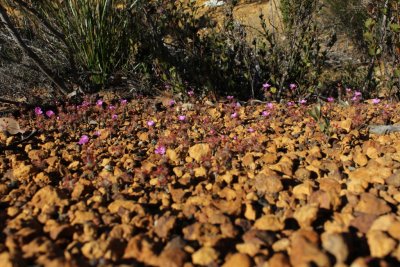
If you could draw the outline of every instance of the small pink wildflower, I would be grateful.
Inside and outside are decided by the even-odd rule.
[[[346,92],[349,93],[353,92],[352,91],[352,89],[350,88],[346,88]]]
[[[263,111],[262,114],[262,116],[266,117],[270,115],[270,112],[266,111]]]
[[[269,109],[273,109],[274,107],[273,103],[269,103],[271,102],[267,103],[266,105]]]
[[[111,105],[107,108],[110,110],[114,110],[117,108],[113,105]]]
[[[213,129],[211,129],[210,132],[211,135],[214,135],[215,134],[215,130]]]
[[[194,91],[192,90],[188,91],[187,93],[190,97],[194,96]]]
[[[126,105],[127,104],[127,100],[125,99],[121,99],[120,102],[121,105]]]
[[[290,107],[291,106],[294,106],[294,102],[293,101],[290,101],[286,104]]]
[[[355,91],[354,94],[355,97],[361,97],[362,93],[359,91]]]
[[[180,121],[184,121],[186,118],[186,116],[185,115],[182,115],[178,116],[178,118]]]
[[[81,107],[87,107],[91,104],[87,101],[83,101],[81,105]]]
[[[250,127],[246,130],[250,133],[253,133],[255,130],[251,127]]]
[[[236,107],[241,107],[241,105],[238,101],[236,104]]]
[[[155,124],[156,123],[152,120],[148,120],[150,121],[147,121],[147,125],[150,127],[154,126]]]
[[[297,85],[293,83],[292,82],[289,86],[289,87],[291,90],[295,90],[297,87]]]
[[[327,101],[331,103],[334,102],[335,99],[333,97],[329,97],[328,96]]]
[[[267,82],[263,84],[263,89],[266,90],[267,90],[272,86]]]
[[[113,120],[117,119],[119,117],[115,114],[113,114],[112,117]]]
[[[89,137],[86,135],[82,135],[78,143],[78,144],[83,145],[89,142]]]
[[[102,106],[103,105],[103,101],[104,100],[101,99],[97,100],[96,105],[97,106]]]
[[[375,104],[381,103],[380,102],[381,100],[377,98],[373,99],[372,98],[372,103]]]
[[[169,101],[169,105],[172,106],[176,104],[175,100],[172,99]]]
[[[160,155],[164,155],[166,152],[166,148],[163,146],[159,146],[155,149],[155,153]]]
[[[234,96],[228,95],[230,96],[227,96],[228,101],[229,100],[233,100]]]
[[[54,111],[50,110],[46,111],[46,114],[49,118],[54,116],[55,115]]]
[[[101,135],[101,132],[97,130],[97,131],[94,132],[94,135],[98,137],[99,136]]]
[[[231,114],[231,118],[237,118],[238,116],[237,112],[235,112]]]
[[[298,102],[301,104],[306,104],[307,102],[307,100],[306,99],[302,99]]]
[[[42,109],[39,107],[35,107],[34,111],[37,116],[44,114],[43,113]]]

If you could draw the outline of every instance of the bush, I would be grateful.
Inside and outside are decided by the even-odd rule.
[[[132,33],[133,26],[130,11],[134,4],[134,1],[128,0],[123,0],[116,2],[109,0],[67,0],[63,1],[41,0],[32,0],[32,8],[45,18],[47,22],[51,24],[53,28],[58,29],[62,32],[58,37],[62,38],[73,57],[78,69],[84,76],[89,83],[95,86],[101,86],[105,85],[112,74],[123,69],[128,61],[132,51],[131,47]]]

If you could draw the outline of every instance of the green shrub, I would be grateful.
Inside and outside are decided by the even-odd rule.
[[[274,86],[269,93],[269,97],[279,99],[287,97],[298,98],[308,97],[313,94],[318,94],[321,86],[319,79],[326,64],[328,50],[332,47],[336,40],[334,34],[327,37],[322,37],[321,30],[316,19],[317,13],[322,9],[317,0],[304,1],[283,1],[281,7],[284,20],[286,24],[283,33],[279,33],[272,27],[268,27],[263,15],[260,16],[263,31],[258,41],[260,48],[257,52],[263,57],[263,61],[267,66],[266,68],[269,72],[265,79]],[[294,84],[297,86],[296,90],[289,90],[289,84]]]
[[[32,6],[55,28],[60,30],[65,39],[66,44],[69,47],[77,65],[91,85],[98,86],[105,85],[112,74],[124,68],[132,51],[131,47],[132,29],[131,9],[135,2],[130,0],[113,1],[111,0],[67,0],[63,1],[43,0],[32,0]]]
[[[395,96],[399,97],[400,89],[400,4],[400,0],[381,0],[370,3],[369,7],[368,18],[365,23],[364,39],[368,47],[368,53],[370,57],[369,64],[369,69],[365,81],[364,91],[371,92],[371,81],[376,81],[387,96]]]

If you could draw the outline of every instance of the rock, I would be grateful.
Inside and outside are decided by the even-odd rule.
[[[254,228],[259,230],[263,230],[278,231],[283,229],[284,228],[284,224],[277,216],[270,214],[263,216],[257,220],[256,221],[254,224]]]
[[[384,257],[388,255],[395,249],[397,242],[394,240],[385,233],[381,231],[377,230],[370,230],[367,234],[367,241],[369,246],[370,252],[372,257],[376,257],[380,258]]]
[[[2,252],[0,255],[0,266],[5,267],[14,267],[25,266],[21,260],[17,257],[12,255],[8,252]]]
[[[143,215],[146,213],[145,212],[142,206],[134,201],[130,200],[125,200],[119,199],[112,202],[112,203],[108,205],[108,209],[112,214],[117,213],[122,209],[128,210],[130,212],[135,212],[139,215]]]
[[[256,190],[259,195],[263,195],[268,194],[277,193],[283,190],[283,185],[280,178],[277,174],[273,173],[272,173],[268,175],[264,173],[259,173],[255,178],[254,185]]]
[[[188,254],[184,251],[185,243],[182,238],[178,237],[176,237],[167,243],[167,244],[161,253],[159,257],[159,266],[168,267],[179,267],[184,266],[184,264],[188,259]]]
[[[318,207],[310,205],[306,205],[301,207],[295,211],[293,216],[297,221],[302,228],[305,228],[310,227],[313,222],[317,219]]]
[[[125,249],[125,251],[123,257],[125,259],[134,259],[137,261],[144,263],[148,265],[158,265],[159,261],[154,250],[154,246],[150,240],[143,234],[139,234],[130,239]]]
[[[308,195],[309,197],[313,191],[313,187],[311,182],[310,181],[306,181],[298,185],[296,185],[293,189],[293,195],[298,199],[306,199]]]
[[[205,266],[209,265],[214,263],[215,264],[219,256],[217,251],[211,247],[202,247],[197,251],[192,254],[192,259],[193,263],[198,265]]]
[[[385,182],[387,185],[391,185],[395,187],[400,187],[400,171],[398,171],[394,173],[385,180]]]
[[[268,264],[268,266],[271,267],[291,267],[292,265],[290,263],[289,259],[285,254],[281,253],[276,253],[269,259]]]
[[[62,198],[60,193],[59,190],[51,186],[47,186],[36,192],[31,201],[31,204],[35,207],[43,210],[44,209],[56,206],[64,206],[68,204],[68,200]]]
[[[375,220],[377,216],[372,214],[366,214],[362,213],[360,214],[350,221],[350,226],[355,227],[359,231],[362,233],[367,233],[371,226]]]
[[[189,148],[188,152],[190,157],[194,159],[195,161],[200,162],[202,158],[210,154],[210,146],[207,144],[197,144]]]
[[[175,226],[176,218],[175,216],[162,216],[162,217],[155,221],[155,223],[154,230],[157,235],[162,238],[167,238],[169,234],[169,233],[173,228]]]
[[[311,232],[308,234],[307,232],[297,231],[290,236],[291,242],[291,248],[292,249],[288,250],[291,264],[294,266],[310,266],[311,262],[316,266],[322,267],[331,266],[329,259],[329,257],[320,250],[317,243],[313,242],[315,240],[309,239],[316,235]],[[310,237],[307,236],[310,235]]]
[[[252,204],[250,203],[246,203],[246,207],[244,216],[245,216],[246,219],[251,220],[255,220],[256,218],[256,212]]]
[[[234,267],[238,266],[243,267],[251,267],[252,265],[252,263],[250,258],[248,255],[240,253],[236,253],[228,258],[222,266],[223,267]]]
[[[355,208],[355,211],[374,215],[381,215],[390,212],[391,210],[390,206],[384,200],[377,197],[370,193],[362,193],[359,201]]]
[[[335,256],[337,264],[338,263],[344,263],[347,259],[349,255],[349,248],[342,235],[337,233],[325,233],[327,232],[323,233],[321,237],[322,243],[322,247],[327,251],[330,253]]]
[[[390,226],[388,230],[388,233],[394,238],[398,240],[400,240],[400,222],[398,221],[394,221],[396,222],[393,222]]]

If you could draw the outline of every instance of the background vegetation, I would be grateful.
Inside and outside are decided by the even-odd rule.
[[[110,87],[129,88],[131,94],[152,94],[166,91],[183,95],[187,91],[193,90],[202,95],[235,95],[242,99],[255,98],[272,100],[314,98],[325,98],[331,95],[340,96],[342,88],[351,87],[361,90],[364,97],[375,96],[398,98],[400,82],[399,56],[400,50],[399,0],[380,0],[369,3],[359,0],[344,1],[340,0],[275,1],[280,5],[276,15],[281,17],[284,27],[280,29],[260,14],[259,25],[243,25],[232,15],[237,1],[229,1],[222,7],[223,19],[216,22],[212,7],[207,13],[196,1],[138,0],[67,0],[63,1],[37,0],[1,0],[0,3],[24,42],[53,72],[52,77],[60,78],[70,91],[79,88],[84,92],[91,92]],[[41,69],[35,60],[22,56],[25,51],[18,46],[10,36],[3,21],[0,38],[2,65],[3,86],[8,87],[4,79],[12,69],[7,64],[13,63],[15,73],[25,72],[31,75],[20,75],[31,81]],[[359,63],[337,59],[332,51],[338,32],[343,32],[355,42],[362,56]],[[341,23],[329,28],[323,19],[327,13]],[[258,29],[255,37],[248,36],[249,30]],[[8,81],[10,87],[14,79],[18,80],[18,74]],[[28,86],[35,86],[32,80]],[[267,83],[271,86],[263,87]]]

